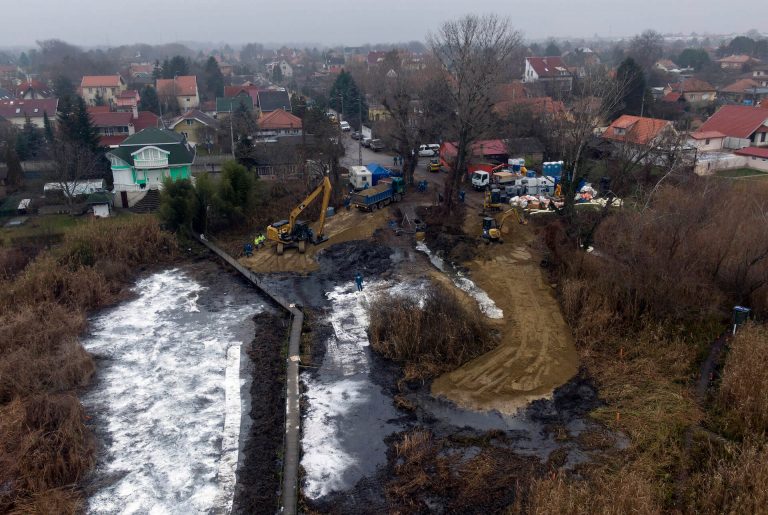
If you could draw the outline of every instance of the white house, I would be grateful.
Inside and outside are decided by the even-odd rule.
[[[722,150],[724,146],[725,134],[718,131],[700,131],[689,134],[687,143],[691,146],[696,148],[699,152],[714,151]]]

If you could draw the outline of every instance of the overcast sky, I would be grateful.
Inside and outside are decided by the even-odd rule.
[[[422,40],[444,20],[459,17],[467,12],[482,13],[492,12],[510,16],[514,24],[527,38],[564,37],[590,37],[595,34],[611,37],[630,36],[648,28],[664,32],[707,32],[721,34],[746,31],[752,28],[765,29],[768,15],[759,8],[761,20],[751,14],[748,4],[718,0],[469,0],[219,0],[130,0],[119,2],[92,0],[36,0],[33,8],[19,0],[0,0],[0,46],[32,45],[36,40],[55,38],[82,45],[116,45],[135,42],[164,43],[176,41],[227,42],[237,44],[248,42],[306,42],[327,45],[396,42]]]

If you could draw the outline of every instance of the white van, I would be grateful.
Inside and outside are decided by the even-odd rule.
[[[440,146],[439,144],[424,144],[419,147],[418,152],[419,157],[432,157],[437,156],[439,152]]]
[[[351,130],[351,128],[350,124],[346,121],[341,121],[340,123],[340,127],[343,132],[347,132]]]
[[[349,182],[354,190],[361,190],[366,189],[372,186],[372,173],[366,166],[351,166],[349,170]]]

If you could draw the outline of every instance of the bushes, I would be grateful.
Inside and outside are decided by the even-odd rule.
[[[720,406],[724,413],[727,432],[742,436],[748,434],[768,434],[768,327],[749,324],[740,330],[730,343],[730,349],[724,369],[718,397]]]
[[[0,512],[35,513],[77,513],[81,508],[76,484],[92,466],[94,458],[93,443],[85,424],[83,410],[73,390],[87,385],[95,369],[92,359],[76,338],[86,328],[86,311],[99,308],[115,301],[122,287],[138,266],[166,261],[176,255],[175,238],[161,230],[153,217],[137,216],[88,222],[68,231],[60,247],[40,255],[13,279],[0,280]]]
[[[492,349],[496,343],[490,328],[475,305],[464,306],[454,294],[440,284],[433,284],[426,289],[422,302],[407,298],[379,298],[371,309],[369,330],[371,345],[374,350],[388,358],[405,364],[407,378],[427,378],[455,368],[472,359]]]

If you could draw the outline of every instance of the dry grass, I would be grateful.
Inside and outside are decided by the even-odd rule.
[[[628,468],[624,468],[617,471],[602,471],[591,476],[590,480],[567,479],[551,477],[534,481],[531,490],[529,505],[521,509],[510,510],[514,513],[528,513],[538,515],[558,515],[562,514],[579,515],[593,515],[656,514],[661,512],[661,507],[658,502],[653,481]]]
[[[87,311],[102,307],[117,300],[121,290],[138,266],[161,262],[175,255],[174,239],[161,231],[155,219],[150,217],[131,217],[123,219],[99,220],[72,228],[60,246],[41,254],[21,271],[0,281],[0,512],[23,513],[76,513],[82,510],[77,485],[94,463],[94,444],[85,424],[85,414],[73,390],[87,385],[94,371],[94,362],[76,338],[85,328]]]
[[[403,364],[406,379],[426,379],[455,368],[472,359],[492,349],[497,343],[489,326],[476,306],[464,305],[454,294],[441,284],[433,284],[425,290],[422,304],[412,299],[386,297],[379,299],[371,306],[369,332],[372,349],[384,356]]]
[[[741,445],[731,445],[725,458],[713,459],[709,468],[692,479],[689,503],[691,512],[710,514],[727,513],[731,514],[752,513],[765,513],[768,508],[768,447],[764,442],[748,441]]]
[[[751,434],[765,434],[768,430],[768,327],[748,324],[731,340],[730,349],[724,369],[718,402],[725,415],[726,432],[743,436]]]

